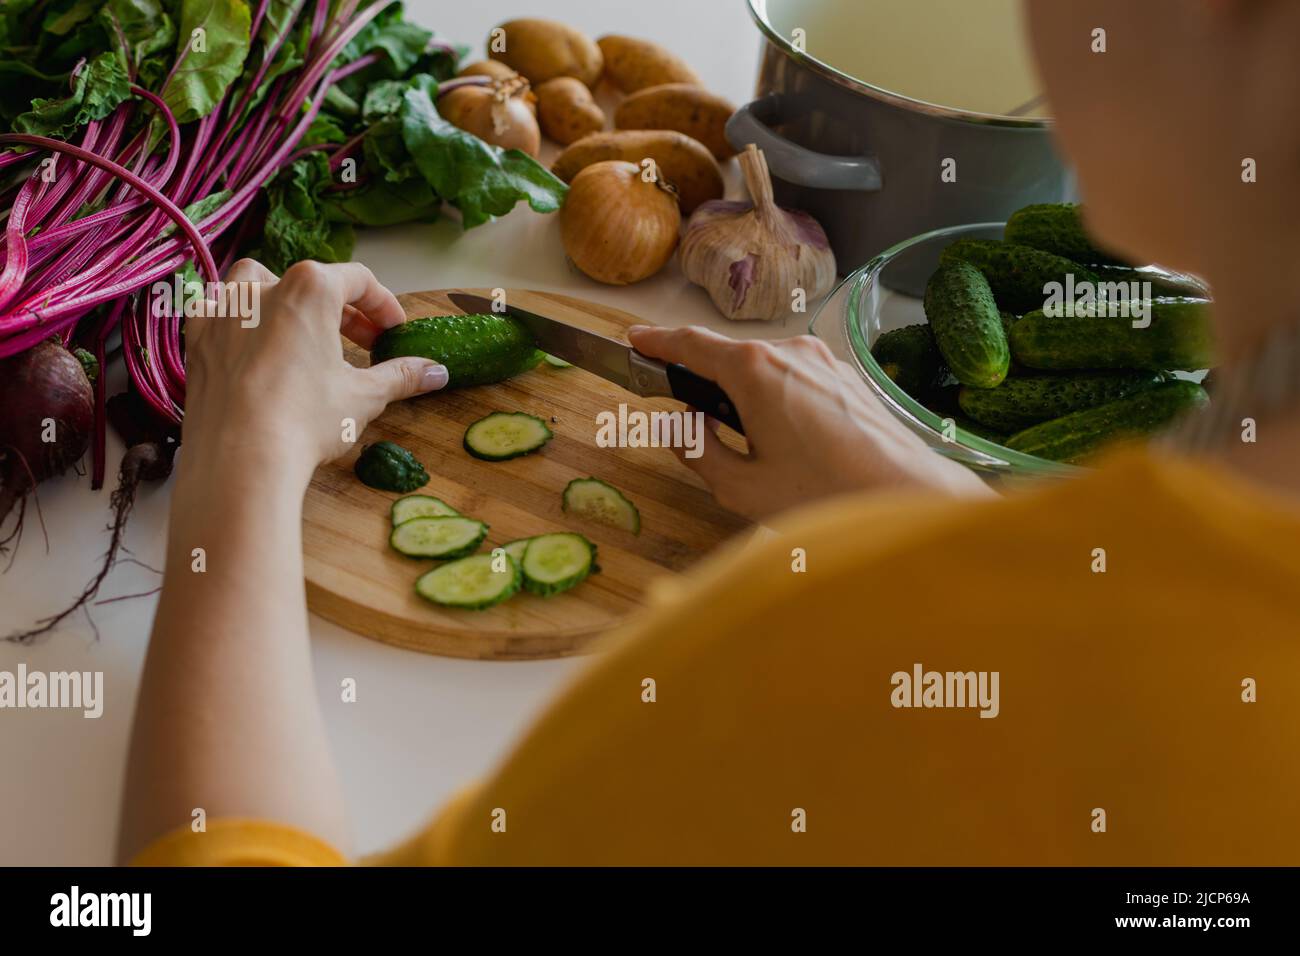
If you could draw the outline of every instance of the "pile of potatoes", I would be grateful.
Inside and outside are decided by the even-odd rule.
[[[528,83],[527,101],[542,135],[564,147],[552,166],[553,173],[570,185],[587,167],[612,161],[642,165],[648,158],[673,189],[681,214],[688,215],[705,201],[723,198],[724,184],[719,164],[735,155],[723,132],[734,110],[733,104],[703,88],[698,74],[680,58],[656,43],[632,37],[612,35],[595,40],[563,23],[529,18],[508,21],[492,31],[487,43],[490,59],[466,66],[461,75],[484,75],[501,84],[522,77]],[[592,91],[604,83],[620,96],[610,124]]]

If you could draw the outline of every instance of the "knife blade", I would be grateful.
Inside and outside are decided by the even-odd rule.
[[[547,316],[509,305],[502,308],[501,302],[470,293],[452,292],[447,297],[459,308],[468,313],[508,315],[521,323],[533,335],[538,348],[636,394],[647,397],[671,397],[687,404],[744,434],[740,418],[727,394],[714,382],[696,374],[681,364],[663,362],[644,356],[628,345],[611,338]]]

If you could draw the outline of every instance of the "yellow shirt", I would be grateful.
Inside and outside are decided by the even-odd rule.
[[[371,862],[386,864],[1167,864],[1294,864],[1300,855],[1300,653],[1295,602],[1300,590],[1300,510],[1216,469],[1129,452],[1086,478],[999,500],[977,503],[878,495],[836,500],[792,516],[773,534],[703,563],[635,623],[614,636],[579,678],[543,715],[494,776],[463,791],[421,834]],[[143,851],[138,864],[342,863],[341,855],[308,835],[269,822],[216,820],[203,835],[180,829]],[[794,571],[796,547],[806,555],[806,571]]]

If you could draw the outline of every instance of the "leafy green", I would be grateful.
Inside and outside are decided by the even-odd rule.
[[[233,195],[228,188],[211,194],[187,206],[182,210],[187,218],[196,225],[216,211]],[[176,224],[171,222],[161,230],[160,237],[169,236],[177,230]]]
[[[158,0],[111,0],[99,9],[98,18],[107,35],[116,38],[119,34],[126,42],[128,56],[140,82],[151,89],[163,78],[170,65],[170,54],[176,43],[176,25]]]
[[[321,212],[320,195],[331,182],[329,163],[324,153],[315,152],[301,158],[278,176],[268,189],[268,210],[263,233],[262,260],[273,272],[281,273],[294,262],[309,259],[325,262],[345,261],[350,258],[354,242],[354,234],[350,224],[328,220]]]
[[[12,125],[16,132],[66,139],[87,123],[104,118],[130,96],[129,80],[119,56],[107,51],[89,62],[75,77],[71,94],[63,98],[34,99],[31,110],[15,118]]]
[[[563,182],[522,151],[499,149],[452,125],[438,114],[431,95],[437,84],[431,77],[417,77],[405,94],[401,117],[403,141],[416,166],[436,193],[460,209],[465,228],[471,228],[510,211],[519,200],[526,200],[534,211],[545,213],[558,211],[568,190]]]
[[[185,59],[164,87],[162,97],[182,125],[206,116],[221,100],[241,72],[250,47],[251,16],[248,4],[242,0],[182,0],[178,36],[178,54],[185,52]]]
[[[376,178],[359,187],[325,194],[321,211],[332,221],[372,227],[388,226],[411,221],[428,222],[436,220],[440,214],[441,200],[419,176],[395,183]]]

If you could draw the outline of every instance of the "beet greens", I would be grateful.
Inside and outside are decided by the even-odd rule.
[[[442,120],[435,107],[439,82],[453,77],[463,51],[402,18],[401,3],[380,0],[5,0],[0,12],[0,176],[0,363],[55,342],[68,352],[81,346],[101,369],[93,385],[92,481],[98,488],[105,473],[107,343],[119,333],[132,396],[160,429],[177,426],[184,409],[183,308],[156,308],[162,290],[178,282],[213,281],[240,255],[253,255],[278,272],[298,260],[338,261],[351,257],[354,227],[436,219],[446,204],[456,208],[466,229],[506,213],[522,200],[541,213],[557,210],[564,199],[565,185],[522,152],[496,149]],[[166,474],[172,456],[150,453],[127,468],[115,499],[115,543],[138,480]],[[10,505],[43,476],[33,475],[0,488],[0,504]],[[0,474],[19,474],[13,440],[0,450]],[[40,413],[54,398],[39,392],[23,396],[23,412]]]

